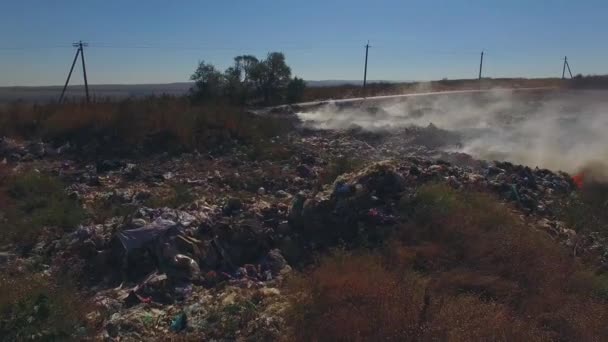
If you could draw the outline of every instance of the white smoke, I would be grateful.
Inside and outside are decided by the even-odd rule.
[[[575,172],[591,163],[608,161],[608,91],[576,91],[514,92],[501,90],[478,94],[458,94],[415,97],[363,105],[328,104],[313,111],[299,113],[300,118],[307,124],[319,129],[342,129],[357,127],[372,131],[398,129],[411,126],[425,127],[431,124],[443,129],[458,132],[462,137],[462,145],[457,150],[471,155],[479,159],[496,160],[505,160],[530,166]]]

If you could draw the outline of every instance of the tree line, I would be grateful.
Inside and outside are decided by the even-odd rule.
[[[286,63],[284,54],[280,52],[270,52],[264,60],[259,60],[253,55],[241,55],[234,58],[234,64],[226,69],[223,73],[213,65],[201,60],[190,79],[196,82],[191,91],[190,95],[193,101],[200,102],[220,100],[226,100],[235,104],[262,104],[293,103],[301,100],[306,85],[303,79],[296,77],[291,78],[291,69]]]

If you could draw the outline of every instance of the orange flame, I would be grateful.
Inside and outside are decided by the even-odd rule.
[[[573,182],[578,189],[580,189],[583,187],[584,181],[584,173],[581,172],[573,176],[572,179]]]

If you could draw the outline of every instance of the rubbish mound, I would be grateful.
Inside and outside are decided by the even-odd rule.
[[[558,219],[556,203],[576,192],[580,180],[565,173],[502,162],[479,161],[466,154],[440,151],[436,147],[458,143],[458,137],[435,127],[422,128],[410,128],[397,133],[295,130],[286,137],[269,140],[254,148],[233,144],[218,155],[198,153],[154,154],[145,159],[109,159],[92,162],[77,156],[69,146],[53,148],[44,143],[19,143],[6,138],[0,139],[0,160],[15,176],[29,169],[55,176],[64,182],[69,196],[92,214],[78,226],[61,232],[48,226],[35,242],[24,247],[14,243],[3,246],[0,255],[0,269],[20,264],[55,275],[70,275],[78,279],[83,293],[93,304],[81,327],[82,337],[112,341],[187,338],[206,340],[274,340],[282,336],[287,299],[281,291],[282,283],[294,268],[303,269],[321,252],[334,248],[374,247],[383,244],[402,219],[402,200],[414,195],[418,186],[439,181],[457,189],[491,192],[504,201],[532,227],[546,232],[580,256],[590,255],[603,267],[608,267],[608,243],[598,234],[576,232]],[[350,158],[358,162],[335,163]]]

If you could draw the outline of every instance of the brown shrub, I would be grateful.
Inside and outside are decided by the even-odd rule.
[[[608,313],[608,306],[596,297],[603,289],[602,278],[591,274],[546,234],[526,225],[504,205],[490,195],[473,192],[459,192],[442,185],[428,185],[420,189],[409,213],[411,223],[405,227],[410,230],[408,238],[400,240],[407,245],[413,244],[416,240],[431,241],[441,246],[440,250],[444,251],[442,263],[435,265],[435,270],[452,270],[440,277],[444,285],[474,293],[478,296],[491,298],[510,305],[520,317],[532,317],[539,328],[544,327],[560,338],[593,336],[607,338],[606,330],[602,328],[600,318]],[[565,303],[577,303],[578,310],[563,310]],[[547,314],[560,324],[546,324],[542,320]],[[584,313],[584,307],[593,308],[595,312],[592,316]],[[471,270],[462,272],[463,267]]]
[[[466,269],[455,269],[437,274],[434,278],[433,290],[438,293],[456,296],[462,294],[474,295],[485,300],[499,301],[505,303],[511,302],[516,298],[521,295],[521,289],[516,282],[507,280],[495,275],[486,275]]]
[[[293,298],[290,321],[294,336],[302,340],[358,340],[475,341],[480,340],[503,341],[542,341],[546,340],[581,341],[608,340],[608,329],[604,323],[608,313],[608,306],[603,298],[607,292],[606,279],[590,272],[543,232],[528,226],[494,197],[482,193],[457,191],[445,185],[424,185],[413,199],[404,199],[400,204],[405,223],[379,255],[363,251],[357,254],[341,254],[323,259],[317,267],[288,284]]]
[[[418,275],[410,271],[402,273],[389,269],[380,257],[372,254],[350,254],[340,253],[322,260],[319,266],[305,275],[292,278],[287,285],[292,295],[292,306],[287,318],[292,328],[290,338],[302,341],[375,341],[380,340],[403,341],[478,341],[482,340],[503,341],[533,341],[548,340],[544,334],[532,325],[528,324],[513,316],[509,308],[494,302],[485,302],[476,297],[470,296],[438,294],[434,292],[431,278]]]
[[[405,230],[403,241],[407,244],[418,244],[425,241],[439,244],[443,253],[443,263],[437,267],[469,267],[485,273],[497,275],[519,283],[522,287],[536,291],[541,286],[555,285],[560,286],[575,273],[576,266],[564,249],[550,239],[548,235],[527,226],[503,204],[489,194],[474,192],[458,192],[445,185],[435,185],[421,186],[416,197],[409,205],[407,215],[409,219],[403,229]]]
[[[289,288],[293,294],[293,304],[289,319],[293,327],[293,339],[303,341],[352,341],[375,340],[407,340],[416,335],[421,311],[424,304],[424,280],[412,274],[407,277],[386,270],[377,256],[365,254],[357,255],[340,253],[321,260],[321,266],[313,270],[305,276],[298,277],[290,280]]]
[[[512,316],[509,309],[503,305],[492,302],[486,302],[472,296],[447,297],[435,310],[430,316],[429,321],[423,326],[422,341],[450,341],[454,342],[477,341],[550,341],[549,337],[537,328],[532,325]]]

